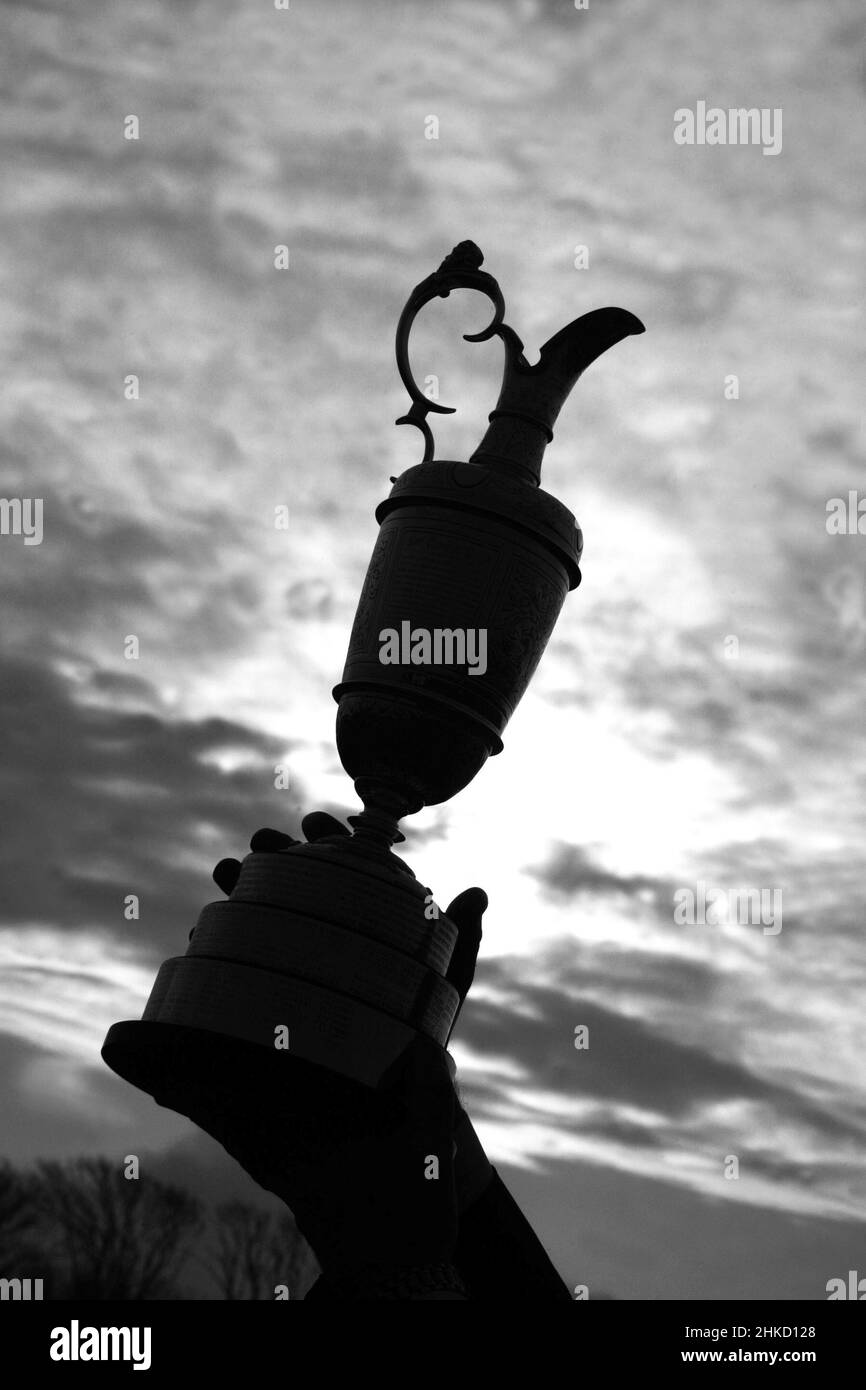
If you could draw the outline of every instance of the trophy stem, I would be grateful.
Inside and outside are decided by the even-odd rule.
[[[404,790],[372,777],[359,777],[354,783],[356,791],[364,806],[363,812],[347,818],[353,829],[353,838],[378,849],[389,850],[391,845],[404,842],[405,838],[399,828],[399,821],[403,816],[416,813],[424,805],[422,800],[408,796]]]

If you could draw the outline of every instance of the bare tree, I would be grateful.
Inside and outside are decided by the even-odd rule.
[[[99,1300],[144,1300],[176,1296],[176,1279],[190,1252],[191,1243],[202,1227],[201,1206],[192,1196],[175,1187],[151,1178],[126,1179],[118,1166],[102,1158],[82,1158],[66,1164],[46,1160],[38,1166],[37,1201],[51,1247],[59,1287],[54,1296]]]
[[[32,1174],[23,1172],[4,1160],[0,1164],[0,1277],[44,1277],[46,1261],[39,1241],[36,1185]]]
[[[211,1266],[224,1300],[274,1300],[277,1285],[287,1285],[291,1297],[295,1296],[312,1268],[311,1254],[293,1219],[288,1215],[274,1216],[267,1211],[240,1201],[232,1201],[219,1206],[216,1211],[215,1248]]]

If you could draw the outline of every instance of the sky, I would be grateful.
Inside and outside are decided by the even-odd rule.
[[[863,1058],[866,533],[828,531],[828,502],[866,494],[862,463],[865,19],[856,3],[564,3],[257,3],[6,3],[0,4],[2,498],[43,498],[42,543],[2,534],[3,886],[0,908],[0,1152],[19,1162],[76,1153],[147,1153],[159,1170],[221,1190],[247,1183],[213,1142],[106,1071],[98,1050],[112,1021],[140,1016],[160,961],[181,952],[202,905],[217,898],[210,869],[266,824],[296,833],[308,809],[351,815],[359,808],[335,750],[333,697],[389,478],[421,461],[421,435],[392,423],[409,405],[395,366],[394,329],[407,294],[464,238],[480,245],[529,357],[572,317],[613,303],[647,325],[592,365],[561,412],[541,483],[576,514],[585,536],[582,585],[572,593],[497,756],[456,799],[404,821],[404,856],[441,903],[475,883],[490,895],[477,977],[453,1042],[463,1093],[480,1135],[570,1285],[586,1284],[591,1299],[825,1298],[826,1283],[866,1260],[866,1087]],[[439,458],[467,459],[481,438],[502,376],[502,344],[462,341],[488,321],[488,301],[462,290],[422,311],[411,344],[416,378],[434,374],[454,416],[431,416]],[[781,145],[676,143],[675,112],[698,106],[774,111]],[[773,920],[677,922],[675,904],[700,886],[762,892],[780,907]],[[125,920],[124,897],[135,893],[141,917]]]

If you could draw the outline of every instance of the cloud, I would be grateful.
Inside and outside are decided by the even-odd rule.
[[[826,1299],[826,1280],[857,1266],[866,1233],[862,1219],[841,1220],[802,1214],[793,1220],[787,1211],[736,1202],[687,1188],[658,1174],[632,1174],[573,1159],[551,1161],[540,1173],[508,1168],[503,1175],[570,1288],[588,1283],[590,1302],[599,1292],[621,1299],[690,1301],[721,1298],[747,1301]]]
[[[228,854],[243,854],[253,829],[277,820],[299,835],[297,816],[289,807],[282,811],[273,788],[273,763],[293,747],[225,718],[188,719],[173,717],[163,706],[155,689],[139,677],[92,671],[71,682],[40,663],[4,661],[0,717],[19,754],[18,762],[6,764],[0,776],[6,798],[16,807],[16,843],[6,838],[0,850],[0,868],[6,884],[0,921],[11,923],[39,921],[68,929],[100,929],[124,943],[132,938],[156,959],[183,944],[203,902],[219,895],[208,878],[213,865]],[[225,773],[214,759],[223,748],[245,751],[251,764]],[[140,918],[136,923],[124,919],[124,900],[129,893],[140,896]]]
[[[589,852],[578,846],[558,842],[552,849],[548,863],[542,867],[525,869],[524,871],[539,880],[546,892],[554,896],[574,897],[581,893],[600,894],[620,894],[627,897],[656,896],[662,891],[662,886],[651,878],[640,875],[618,875],[605,870],[593,861]]]
[[[702,1190],[718,1190],[724,1155],[738,1155],[744,1181],[725,1190],[727,1198],[836,1213],[857,1210],[858,1165],[850,1166],[866,1135],[866,1108],[855,1103],[845,1084],[827,1087],[819,1098],[812,1080],[776,1070],[770,1074],[741,1052],[735,1028],[716,1025],[706,1042],[683,1040],[684,1024],[695,1007],[724,1019],[725,1003],[708,970],[671,958],[601,950],[582,953],[568,966],[561,952],[532,964],[500,958],[480,964],[471,996],[460,1017],[455,1046],[461,1064],[461,1083],[474,1116],[487,1123],[512,1160],[520,1162],[512,1134],[522,1126],[528,1166],[544,1168],[555,1153],[605,1157],[614,1167],[651,1172],[668,1166]],[[586,1028],[581,1049],[575,1047],[575,1029]],[[599,997],[621,1000],[619,1009],[598,1002]],[[847,1152],[847,1163],[833,1158]],[[667,991],[657,990],[666,977]]]

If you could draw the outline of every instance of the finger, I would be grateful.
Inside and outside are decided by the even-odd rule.
[[[241,869],[241,865],[239,861],[233,858],[223,858],[215,867],[212,873],[212,878],[217,885],[226,895],[230,895],[236,885]]]
[[[349,837],[352,832],[340,821],[325,811],[315,811],[308,814],[302,819],[301,828],[308,841],[313,842],[324,837],[334,835]]]
[[[464,923],[475,925],[480,931],[480,920],[489,903],[488,897],[485,891],[479,887],[473,887],[463,891],[454,898],[446,911],[447,916],[453,920],[461,930]]]
[[[488,905],[488,897],[482,888],[474,887],[464,891],[455,898],[447,909],[446,915],[457,924],[458,934],[446,977],[457,990],[462,1001],[468,992],[474,977],[478,952],[482,936],[482,916]]]
[[[255,852],[275,852],[287,849],[293,844],[300,843],[284,832],[270,828],[263,828],[254,833],[250,841],[250,849]]]

